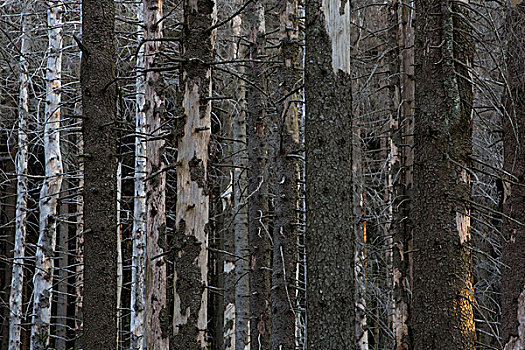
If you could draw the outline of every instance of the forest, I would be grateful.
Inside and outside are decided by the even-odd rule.
[[[1,0],[0,11],[0,350],[205,350],[525,350],[525,135],[525,25],[525,1],[515,0]]]

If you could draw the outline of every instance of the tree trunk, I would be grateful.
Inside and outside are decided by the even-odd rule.
[[[82,0],[82,22],[83,34],[81,70],[82,99],[84,122],[83,129],[84,151],[84,290],[83,310],[84,322],[84,350],[116,349],[116,308],[117,242],[115,232],[117,226],[116,209],[116,137],[115,130],[117,84],[115,78],[115,63],[116,59],[114,30],[115,4],[113,0]]]
[[[233,218],[235,266],[235,350],[241,350],[250,349],[250,259],[248,219],[248,208],[246,200],[248,190],[247,181],[247,171],[246,126],[246,103],[245,99],[246,91],[243,81],[237,81],[235,95],[239,104],[238,111],[233,117],[233,164]],[[232,33],[234,38],[240,38],[242,34],[242,18],[238,16],[232,20]],[[232,59],[243,59],[243,46],[235,44]],[[239,73],[244,73],[243,67],[238,67]]]
[[[31,334],[31,349],[46,349],[49,342],[51,315],[51,305],[52,299],[54,255],[56,243],[57,211],[57,204],[62,183],[63,171],[61,152],[60,148],[61,100],[62,43],[62,14],[64,10],[61,1],[48,1],[47,6],[49,32],[48,33],[49,43],[46,73],[46,99],[44,129],[44,141],[45,179],[40,194],[39,208],[40,212],[39,223],[39,236],[36,254],[35,274],[33,279],[34,291],[33,316]]]
[[[134,200],[134,209],[132,237],[133,244],[132,263],[131,295],[130,346],[131,350],[143,350],[145,317],[144,313],[145,305],[145,282],[146,278],[145,271],[146,229],[146,199],[145,178],[147,178],[146,168],[148,143],[147,142],[146,123],[147,123],[145,110],[147,106],[145,91],[146,87],[146,81],[145,74],[141,72],[145,69],[145,50],[151,43],[143,43],[144,37],[143,29],[144,23],[144,11],[147,5],[142,2],[137,7],[137,20],[139,23],[139,37],[138,43],[140,47],[137,56],[136,102],[135,147]]]
[[[367,248],[366,215],[365,204],[364,153],[363,128],[361,124],[361,104],[358,103],[353,109],[352,127],[353,133],[352,154],[353,218],[355,237],[354,260],[355,288],[355,322],[357,350],[369,350],[369,336],[367,310]],[[357,55],[361,50],[361,41],[363,26],[353,24],[355,29],[351,31],[351,39],[353,44],[352,51],[352,56]],[[360,7],[364,7],[358,5],[358,10],[352,10],[351,17],[352,21],[360,21],[362,17]],[[360,87],[360,79],[355,79],[352,85],[356,88],[351,92],[355,94]]]
[[[505,104],[506,112],[503,119],[504,145],[504,170],[513,177],[508,179],[504,186],[503,221],[503,233],[506,239],[503,246],[502,255],[503,264],[502,271],[502,323],[504,350],[511,350],[525,349],[525,223],[524,219],[525,207],[525,181],[523,177],[525,170],[525,137],[523,133],[525,125],[525,70],[523,64],[525,57],[525,4],[521,1],[513,1],[508,9],[506,22],[507,38],[507,87],[505,91]]]
[[[413,188],[413,154],[414,82],[413,78],[414,72],[414,36],[413,25],[414,1],[410,0],[408,4],[397,2],[398,41],[399,77],[400,99],[396,127],[393,140],[398,149],[398,156],[394,165],[394,172],[398,174],[397,179],[394,183],[395,200],[394,200],[393,263],[394,318],[393,329],[395,336],[395,350],[406,350],[413,349],[412,338],[412,332],[410,328],[411,308],[412,262],[413,235],[410,212]]]
[[[298,224],[298,161],[300,156],[298,110],[297,106],[298,92],[302,83],[302,64],[298,22],[299,14],[298,3],[294,0],[287,0],[280,4],[280,61],[279,77],[281,89],[280,94],[281,103],[279,107],[278,134],[279,132],[275,166],[276,170],[277,190],[275,198],[275,205],[273,243],[272,285],[271,293],[272,309],[272,349],[295,349],[295,328],[296,288]]]
[[[264,66],[261,62],[252,61],[247,68],[247,78],[257,86],[248,83],[247,90],[247,139],[249,171],[248,176],[248,198],[249,241],[251,249],[250,266],[250,309],[251,313],[250,334],[250,343],[257,349],[266,350],[270,349],[271,322],[270,317],[270,280],[271,276],[269,272],[270,264],[270,235],[268,223],[268,185],[269,179],[267,167],[268,155],[267,147],[268,135],[266,113],[266,80]],[[247,15],[250,28],[249,39],[248,58],[254,60],[260,60],[265,51],[265,10],[261,1],[256,1],[247,6]]]
[[[350,7],[348,3],[332,0],[318,0],[307,3],[306,12],[306,115],[305,135],[306,139],[307,251],[307,306],[308,314],[307,333],[308,349],[350,349],[355,347],[354,270],[354,239],[352,219],[352,130],[350,64]]]
[[[216,229],[221,231],[218,235],[220,241],[218,246],[224,253],[218,254],[218,274],[222,277],[221,284],[217,287],[222,287],[224,291],[220,306],[222,311],[222,315],[221,320],[222,324],[219,328],[222,334],[216,336],[222,339],[215,343],[217,346],[216,350],[235,350],[235,289],[236,285],[235,270],[236,259],[234,253],[235,249],[234,232],[232,228],[233,217],[234,213],[232,208],[233,204],[233,143],[235,143],[233,136],[233,124],[235,116],[235,108],[231,107],[224,113],[225,117],[222,123],[223,127],[223,134],[228,140],[224,142],[223,151],[226,163],[229,167],[228,173],[221,182],[221,217]],[[230,77],[228,85],[232,87],[228,92],[234,96],[236,83],[235,77]],[[235,59],[234,53],[237,52],[237,44],[232,44],[230,59]]]
[[[469,34],[468,14],[462,2],[434,0],[418,0],[416,4],[417,14],[415,64],[416,90],[414,184],[414,262],[413,317],[414,349],[475,349],[475,333],[473,315],[473,287],[470,224],[470,176],[468,171],[472,149],[472,114],[473,88],[468,80],[473,48]]]
[[[122,314],[121,310],[122,306],[122,295],[124,279],[123,270],[122,238],[121,237],[121,212],[122,190],[122,163],[119,159],[117,167],[116,178],[117,187],[116,194],[116,219],[117,223],[115,232],[116,242],[117,267],[116,272],[116,327],[117,337],[116,339],[117,349],[122,341],[120,338],[120,331],[122,322],[121,318]]]
[[[28,17],[23,15],[22,22],[22,39],[20,57],[20,82],[18,106],[18,150],[16,158],[17,189],[16,206],[15,237],[13,255],[13,261],[11,285],[9,307],[10,307],[9,328],[9,350],[19,350],[21,345],[23,292],[24,278],[24,272],[23,268],[25,252],[27,221],[27,210],[28,180],[27,176],[28,170],[28,152],[29,144],[27,131],[28,131],[29,106],[28,104],[29,86],[28,63],[25,56],[29,53],[28,28]]]
[[[182,64],[184,92],[183,99],[184,116],[178,142],[177,205],[175,237],[175,259],[173,339],[172,344],[175,349],[199,349],[206,348],[208,284],[208,255],[209,209],[208,176],[209,144],[211,131],[211,70],[208,63],[214,61],[213,51],[215,30],[211,29],[215,22],[215,2],[211,0],[184,0],[183,54],[184,60]]]
[[[144,5],[144,38],[151,41],[146,44],[144,50],[144,58],[145,102],[144,111],[146,118],[146,134],[153,139],[147,143],[146,184],[146,299],[146,325],[145,329],[146,349],[151,350],[163,350],[169,348],[168,331],[166,263],[164,252],[166,237],[166,166],[164,158],[166,134],[163,115],[164,109],[163,83],[161,73],[149,69],[155,68],[159,58],[158,54],[161,50],[162,31],[163,5],[162,0],[145,0]]]
[[[70,185],[65,180],[62,184],[62,189],[60,197],[60,204],[59,209],[61,221],[58,230],[58,239],[59,253],[57,277],[58,277],[57,286],[56,336],[55,346],[56,350],[66,350],[67,334],[68,308],[68,278],[69,254],[68,250],[69,234],[68,216],[69,212],[69,206],[66,195]],[[63,153],[68,154],[68,149],[67,144],[63,144],[62,149]],[[64,173],[68,173],[68,169],[67,162],[64,162]]]
[[[84,203],[82,191],[79,191],[75,199],[76,203],[76,233],[75,248],[75,281],[74,285],[75,289],[75,295],[74,328],[75,334],[81,334],[83,331],[83,311],[84,267]],[[76,143],[79,154],[83,154],[84,147],[83,144],[83,135],[79,133]],[[78,188],[82,189],[84,185],[84,176],[80,175],[78,181]],[[84,170],[83,159],[80,157],[78,166],[79,170],[83,175]],[[79,348],[83,348],[81,337],[78,337],[75,342],[75,347]]]

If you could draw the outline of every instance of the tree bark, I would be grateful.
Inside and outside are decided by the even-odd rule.
[[[117,242],[115,232],[117,226],[116,209],[116,139],[115,130],[117,84],[115,78],[115,63],[116,59],[114,27],[115,5],[114,0],[82,0],[82,23],[83,33],[81,69],[82,103],[83,107],[84,173],[84,296],[83,304],[84,330],[84,350],[116,349],[116,308]]]
[[[162,39],[163,7],[162,0],[144,0],[144,38],[151,41],[146,44],[144,50],[144,59],[145,100],[144,111],[146,118],[146,133],[151,139],[148,143],[146,149],[147,158],[146,169],[147,178],[146,185],[146,284],[146,325],[145,329],[146,349],[151,350],[159,350],[168,349],[169,345],[168,336],[169,332],[167,304],[167,285],[165,251],[166,229],[166,165],[164,160],[166,131],[164,125],[164,107],[163,84],[161,73],[152,70],[157,64],[162,47],[162,42],[157,39]]]
[[[145,49],[150,43],[143,44],[144,36],[143,29],[144,23],[144,11],[147,4],[141,2],[137,7],[137,21],[139,22],[138,43],[140,47],[137,56],[136,102],[135,139],[134,207],[132,238],[133,243],[131,292],[130,349],[135,350],[142,350],[144,342],[145,308],[145,282],[146,278],[145,271],[146,229],[146,196],[145,181],[147,177],[146,168],[148,143],[147,142],[146,124],[147,122],[145,110],[147,106],[145,88],[146,90],[146,80],[144,72],[145,66]]]
[[[306,148],[307,252],[307,307],[308,315],[307,332],[308,349],[350,349],[355,347],[354,270],[354,237],[352,219],[352,133],[350,63],[350,7],[347,1],[317,0],[306,3],[306,123],[305,127]]]
[[[211,129],[211,70],[209,64],[214,58],[213,51],[215,30],[211,29],[215,22],[215,0],[184,0],[183,54],[184,60],[182,64],[184,92],[183,99],[184,116],[178,142],[177,205],[175,236],[175,246],[174,312],[172,346],[176,349],[186,349],[190,350],[205,348],[207,341],[208,260],[209,206],[208,172],[209,148]]]
[[[76,210],[77,214],[76,219],[76,225],[75,256],[75,284],[74,282],[75,296],[74,327],[75,334],[81,334],[83,330],[83,311],[84,267],[84,203],[82,191],[79,191],[75,199],[76,203]],[[83,154],[84,147],[82,134],[78,134],[76,144],[79,154]],[[84,185],[84,176],[80,174],[78,181],[78,188],[82,189]],[[79,158],[78,165],[79,170],[83,175],[84,167],[82,158]],[[83,347],[81,337],[78,337],[75,342],[75,347],[81,348]]]
[[[238,81],[235,93],[236,98],[239,104],[238,112],[233,117],[233,159],[233,218],[235,266],[235,350],[244,350],[250,347],[250,259],[248,217],[248,208],[246,200],[248,190],[246,169],[248,159],[246,145],[246,91],[243,81]],[[242,18],[238,16],[232,20],[232,33],[234,38],[240,38],[242,34]],[[234,44],[233,59],[243,58],[243,46]],[[239,67],[239,73],[244,73],[244,68]]]
[[[17,189],[16,206],[15,237],[13,255],[13,261],[11,285],[9,305],[10,309],[9,326],[9,350],[19,350],[21,346],[23,292],[24,278],[24,272],[23,268],[25,251],[27,223],[28,169],[29,143],[28,136],[29,102],[28,104],[29,86],[28,62],[25,56],[29,53],[28,28],[28,20],[27,16],[23,16],[22,21],[22,38],[19,67],[20,65],[20,82],[18,106],[18,150],[16,158]]]
[[[58,252],[59,254],[57,278],[58,276],[57,287],[56,335],[55,350],[66,350],[67,334],[68,308],[68,279],[69,253],[68,249],[69,235],[69,226],[67,221],[69,212],[69,205],[66,195],[69,188],[68,182],[64,181],[62,184],[62,188],[59,201],[60,224],[58,228]],[[66,144],[62,144],[62,149],[63,153],[68,154],[68,148]],[[68,173],[67,161],[63,163],[64,173]]]
[[[507,9],[506,27],[507,43],[507,54],[506,59],[507,71],[505,95],[505,108],[506,112],[503,119],[504,165],[504,171],[512,176],[504,183],[503,224],[503,233],[506,239],[503,245],[502,256],[503,267],[502,274],[502,325],[504,349],[509,350],[525,349],[525,223],[524,219],[525,205],[525,180],[522,176],[525,172],[525,137],[523,133],[525,125],[525,70],[523,63],[525,56],[525,4],[521,1],[514,1]]]
[[[415,69],[416,90],[414,184],[414,262],[413,317],[414,349],[475,349],[475,333],[473,315],[473,287],[470,224],[470,175],[468,171],[472,149],[472,114],[473,88],[469,80],[473,47],[469,33],[468,14],[463,3],[437,0],[429,1],[416,1],[417,16],[415,56],[416,60]]]
[[[57,205],[62,182],[63,172],[62,159],[60,147],[61,103],[62,40],[62,14],[64,10],[62,1],[47,1],[47,19],[49,28],[48,37],[49,41],[46,74],[46,99],[44,129],[44,142],[45,178],[40,193],[39,208],[40,212],[39,221],[39,237],[37,246],[35,270],[33,281],[34,289],[33,316],[31,334],[31,350],[48,349],[50,331],[54,257],[56,242],[57,214]]]
[[[122,246],[121,225],[122,227],[121,216],[122,186],[122,161],[118,160],[116,175],[116,180],[117,186],[116,193],[116,222],[117,220],[115,235],[117,244],[116,245],[117,266],[116,273],[116,332],[117,336],[116,340],[117,348],[119,347],[122,341],[120,337],[120,331],[122,322],[121,317],[122,319],[122,295],[124,279]]]
[[[414,72],[414,34],[413,27],[414,1],[410,0],[407,5],[401,2],[397,2],[397,12],[398,34],[397,39],[399,66],[399,90],[400,95],[399,110],[393,141],[398,149],[398,156],[394,165],[394,172],[398,174],[397,179],[394,183],[395,198],[394,202],[393,263],[393,275],[394,317],[393,328],[395,336],[395,350],[406,350],[413,349],[411,325],[411,296],[413,261],[412,257],[413,243],[413,232],[411,224],[411,204],[413,189],[413,162],[414,156],[413,152],[414,104],[414,82],[413,78]]]
[[[275,201],[273,244],[272,283],[271,295],[272,305],[272,349],[295,349],[295,343],[296,275],[297,270],[298,216],[298,163],[300,154],[298,110],[297,106],[298,92],[302,83],[302,64],[298,22],[299,14],[298,3],[294,0],[287,0],[280,3],[280,60],[279,77],[281,89],[279,92],[281,103],[278,107],[278,143],[276,153],[275,173],[277,185]]]
[[[270,305],[270,282],[271,276],[269,272],[270,264],[270,235],[268,223],[268,186],[269,178],[267,166],[268,156],[267,144],[268,140],[266,109],[266,78],[263,63],[251,61],[247,69],[247,78],[258,85],[247,84],[247,139],[249,171],[248,176],[248,198],[249,241],[251,249],[250,266],[250,309],[251,313],[250,334],[250,342],[256,349],[269,350],[271,345],[270,336],[271,332]],[[262,1],[257,1],[249,4],[247,8],[247,15],[250,28],[247,58],[259,61],[264,53],[266,43],[265,12]]]

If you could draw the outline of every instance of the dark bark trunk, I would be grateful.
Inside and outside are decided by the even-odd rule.
[[[81,75],[83,114],[84,118],[83,130],[84,150],[84,292],[83,308],[84,328],[84,349],[89,350],[116,349],[116,296],[117,244],[115,232],[117,224],[116,201],[116,143],[115,126],[117,85],[115,79],[115,63],[116,59],[114,29],[115,4],[113,0],[82,0],[83,24]]]
[[[411,326],[411,299],[410,295],[412,283],[412,233],[410,207],[413,188],[413,137],[414,91],[413,69],[414,57],[414,33],[412,25],[414,1],[410,1],[408,5],[395,0],[396,17],[394,25],[398,26],[396,58],[399,66],[399,77],[396,82],[399,87],[400,100],[393,140],[398,149],[398,155],[393,170],[394,174],[398,174],[397,179],[394,183],[394,189],[395,199],[393,203],[394,216],[393,237],[393,281],[394,315],[393,328],[395,336],[395,350],[406,350],[413,349]]]
[[[69,226],[67,222],[69,211],[69,205],[64,194],[69,190],[69,185],[67,181],[62,182],[62,189],[59,207],[60,216],[63,221],[59,222],[58,229],[58,238],[57,236],[59,258],[58,262],[57,283],[57,312],[56,310],[57,318],[56,333],[57,339],[55,345],[56,350],[66,350],[67,332],[67,324],[68,316],[67,312],[68,302],[68,271],[67,269],[69,265],[68,258]],[[67,162],[64,163],[64,173],[68,172]],[[67,153],[67,146],[63,145],[63,152]]]
[[[525,126],[525,68],[523,64],[525,57],[525,4],[519,1],[517,5],[511,6],[508,10],[506,22],[507,36],[507,87],[505,91],[505,104],[506,112],[503,119],[504,145],[504,170],[513,177],[504,179],[503,226],[503,233],[506,239],[503,245],[502,256],[503,263],[502,272],[502,321],[503,341],[506,350],[525,349],[525,335],[523,331],[525,327],[525,229],[524,223],[525,203],[525,137],[523,133]]]
[[[298,97],[297,90],[301,85],[301,48],[299,44],[298,11],[298,3],[294,0],[288,0],[281,3],[280,14],[280,63],[279,74],[281,103],[278,107],[278,141],[275,158],[275,176],[277,188],[275,199],[273,242],[272,284],[271,294],[272,304],[272,349],[295,349],[295,326],[296,286],[298,222],[297,208],[298,200],[298,182],[299,138],[298,109],[297,103]]]
[[[263,350],[270,349],[271,322],[270,317],[270,282],[271,276],[269,271],[270,265],[270,237],[268,221],[268,188],[269,176],[267,167],[268,157],[268,123],[266,113],[266,96],[264,92],[266,88],[266,78],[263,64],[259,62],[251,62],[247,70],[248,79],[258,85],[248,84],[246,93],[247,97],[247,139],[249,171],[248,176],[248,197],[249,240],[251,249],[250,274],[250,306],[251,312],[250,335],[252,345]],[[248,6],[248,19],[250,26],[248,54],[249,59],[259,60],[264,52],[265,42],[265,25],[264,8],[261,2],[254,2]]]
[[[473,89],[468,80],[473,48],[469,34],[468,14],[463,4],[459,2],[435,0],[416,1],[417,18],[415,55],[416,59],[415,72],[416,90],[414,184],[415,188],[413,212],[414,224],[414,262],[413,317],[414,349],[475,349],[475,333],[473,315],[473,287],[470,226],[470,175],[467,171],[472,150],[472,111]]]
[[[308,315],[307,332],[308,349],[315,350],[353,349],[355,345],[354,270],[354,236],[352,220],[352,142],[351,87],[349,54],[350,46],[350,6],[346,2],[311,0],[306,4],[306,126],[306,191],[307,213],[306,241],[307,261],[307,309]]]

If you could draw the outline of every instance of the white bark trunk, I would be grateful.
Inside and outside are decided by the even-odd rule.
[[[209,150],[211,131],[211,96],[212,86],[210,65],[203,63],[214,58],[213,53],[215,38],[215,30],[205,31],[201,28],[211,28],[216,22],[216,3],[212,0],[184,0],[185,20],[184,31],[186,35],[184,42],[183,53],[188,59],[183,65],[184,94],[183,99],[184,115],[182,133],[178,140],[177,175],[177,190],[175,234],[174,308],[173,329],[174,341],[181,342],[181,348],[207,347],[206,331],[208,324],[207,304],[208,300],[208,259],[209,203],[208,172]]]
[[[16,159],[17,189],[15,236],[11,285],[9,307],[10,305],[9,332],[9,350],[19,350],[21,345],[22,304],[24,273],[23,268],[25,249],[27,217],[27,193],[28,183],[27,179],[28,157],[28,137],[27,133],[28,121],[28,86],[29,82],[28,71],[28,64],[25,56],[29,50],[29,46],[27,38],[28,24],[26,16],[23,16],[20,64],[20,78],[18,128],[18,151]]]
[[[183,139],[179,142],[178,161],[181,165],[177,175],[178,186],[176,225],[177,235],[190,236],[192,241],[199,247],[199,252],[191,264],[196,266],[200,272],[200,276],[203,286],[206,286],[208,271],[208,230],[209,196],[207,192],[205,178],[196,179],[193,174],[202,171],[202,177],[206,177],[208,166],[208,152],[211,122],[211,103],[206,103],[203,107],[206,111],[200,112],[201,100],[204,96],[200,96],[199,86],[187,84],[183,104],[187,117]],[[186,325],[188,321],[189,312],[198,314],[196,326],[199,330],[198,341],[204,348],[206,343],[204,332],[207,328],[207,288],[202,288],[201,296],[194,296],[200,299],[200,307],[196,310],[191,310],[181,303],[181,297],[179,293],[187,291],[177,289],[178,274],[175,270],[175,283],[174,333],[178,335],[180,327]],[[195,130],[203,130],[196,133]]]
[[[44,128],[44,148],[45,170],[46,177],[41,190],[39,203],[40,217],[39,237],[36,254],[36,263],[34,279],[34,294],[33,317],[31,336],[31,350],[46,349],[49,341],[51,315],[53,258],[56,242],[56,227],[57,203],[61,187],[63,171],[60,148],[60,131],[61,76],[62,64],[62,20],[63,6],[62,1],[47,1],[48,10],[49,44],[46,72],[47,83]]]
[[[145,138],[146,133],[145,94],[145,82],[144,75],[140,72],[145,66],[145,59],[144,50],[147,44],[140,46],[137,58],[137,68],[139,72],[137,76],[136,85],[136,96],[137,101],[136,110],[135,163],[134,186],[134,214],[132,238],[133,242],[132,267],[131,304],[131,312],[130,333],[131,331],[130,349],[135,350],[143,350],[144,331],[145,259],[145,249],[146,243],[145,239],[146,229],[146,196],[145,187],[146,165],[146,150],[147,144]],[[143,5],[139,4],[137,12],[137,18],[141,28],[143,24]],[[139,46],[143,36],[142,32],[139,27]]]

